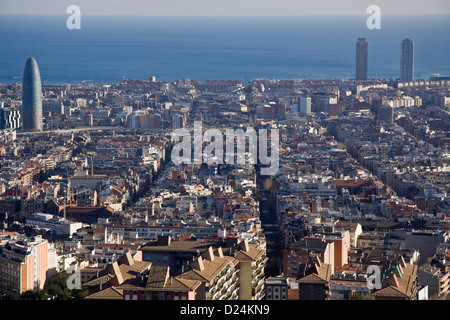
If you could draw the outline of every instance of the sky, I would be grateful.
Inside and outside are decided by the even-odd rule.
[[[123,15],[136,16],[306,16],[315,16],[358,15],[367,14],[366,10],[371,5],[380,6],[381,14],[394,15],[450,14],[450,0],[0,0],[0,14],[53,15],[67,15],[66,9],[71,5],[79,5],[82,14],[89,15],[104,15],[119,16]]]

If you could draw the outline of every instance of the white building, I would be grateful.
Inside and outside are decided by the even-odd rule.
[[[52,214],[36,213],[31,217],[26,220],[26,224],[30,224],[38,228],[43,229],[48,229],[53,231],[57,234],[67,234],[70,236],[74,234],[77,230],[82,228],[82,222],[74,222],[56,217],[55,218]]]

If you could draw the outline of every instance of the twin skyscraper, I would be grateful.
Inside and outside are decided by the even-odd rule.
[[[40,73],[36,60],[32,57],[29,57],[26,62],[23,76],[22,93],[22,108],[23,130],[26,131],[43,131],[43,118],[42,95],[42,89]]]
[[[413,81],[414,75],[414,42],[410,38],[406,38],[401,42],[400,65],[400,82],[406,82]],[[356,43],[356,67],[355,80],[368,80],[368,44],[365,38],[358,38],[358,40]]]

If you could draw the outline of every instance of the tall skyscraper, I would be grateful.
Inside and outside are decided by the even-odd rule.
[[[358,40],[356,43],[356,72],[355,79],[358,80],[367,80],[368,60],[368,43],[367,43],[365,38],[358,38]]]
[[[299,99],[299,114],[302,115],[309,115],[311,112],[311,97],[303,97]]]
[[[22,116],[23,122],[23,130],[37,130],[39,131],[43,129],[42,87],[39,69],[36,60],[31,57],[27,59],[23,76],[22,99],[22,107],[23,112]]]
[[[405,38],[401,43],[401,47],[400,68],[400,81],[406,82],[407,81],[413,81],[414,75],[414,42],[409,38]]]

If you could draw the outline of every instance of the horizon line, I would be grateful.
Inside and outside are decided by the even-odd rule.
[[[82,13],[83,16],[104,17],[187,17],[198,18],[209,17],[213,18],[222,17],[244,17],[250,18],[259,17],[263,18],[280,17],[339,17],[358,16],[367,17],[367,14],[354,13],[344,14],[322,14],[318,13],[314,14],[298,14],[264,15],[247,15],[244,14],[240,15],[206,15],[208,14],[200,15],[195,15],[159,14],[155,15],[147,14],[121,14],[117,13],[113,14],[91,13]],[[446,13],[384,13],[383,16],[403,16],[401,17],[410,16],[450,16],[450,12]],[[67,16],[67,13],[0,13],[0,16]]]

